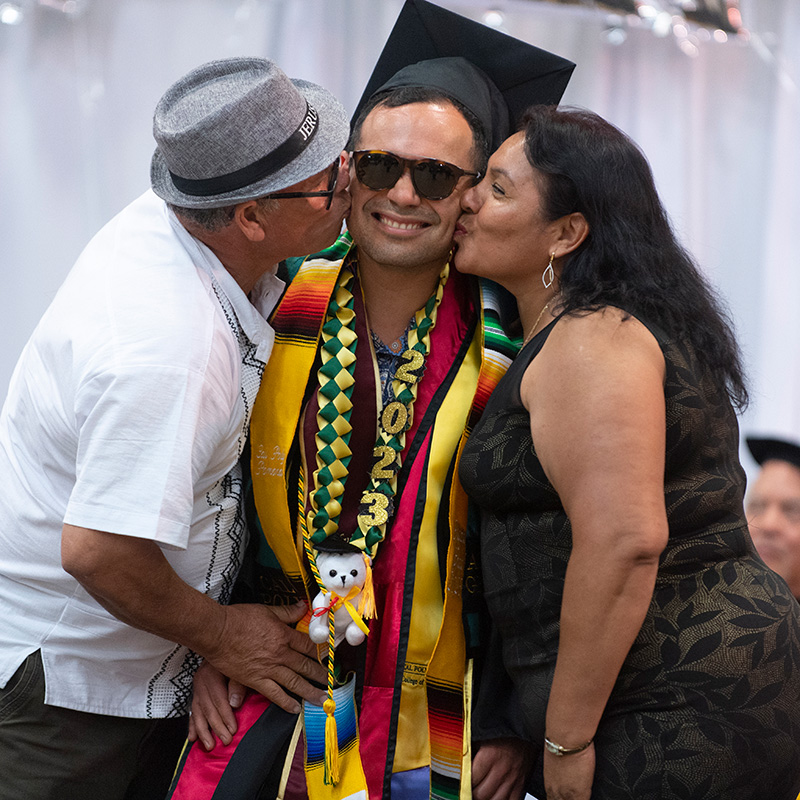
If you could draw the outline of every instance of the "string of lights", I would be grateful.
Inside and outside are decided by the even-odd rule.
[[[76,17],[85,10],[88,0],[8,0],[0,4],[0,24],[13,25],[20,25],[36,6],[48,8],[67,16]]]
[[[725,43],[732,37],[739,41],[750,42],[750,33],[743,24],[738,0],[528,0],[528,2],[546,2],[587,8],[606,14],[605,37],[611,45],[621,45],[626,41],[629,29],[649,29],[654,36],[661,38],[672,36],[681,50],[688,56],[699,55],[699,48],[706,42]],[[505,13],[498,3],[484,12],[481,19],[487,26],[502,29],[505,23]]]
[[[678,29],[676,35],[680,36],[680,26],[691,23],[714,31],[715,38],[719,39],[721,34],[727,36],[731,34],[742,35],[743,30],[738,0],[545,0],[563,4],[580,5],[614,12],[625,25],[647,25],[657,36],[665,36]],[[27,13],[37,6],[48,8],[73,17],[82,13],[89,0],[6,0],[0,4],[0,24],[15,25],[22,23]],[[484,22],[492,27],[501,27],[505,18],[501,9],[490,9],[484,13]],[[622,43],[624,36],[610,37],[612,43]],[[622,30],[622,24],[613,26]],[[544,0],[530,0],[537,3]]]

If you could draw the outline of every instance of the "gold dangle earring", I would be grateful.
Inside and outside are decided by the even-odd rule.
[[[544,287],[548,288],[552,285],[554,278],[553,261],[555,256],[554,252],[550,254],[550,260],[548,265],[545,269],[542,274],[542,282]]]

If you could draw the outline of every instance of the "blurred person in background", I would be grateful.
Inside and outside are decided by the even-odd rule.
[[[750,452],[761,468],[746,498],[746,510],[750,533],[757,550],[767,565],[781,576],[787,583],[793,595],[800,600],[800,446],[790,441],[782,439],[747,437],[746,442]]]

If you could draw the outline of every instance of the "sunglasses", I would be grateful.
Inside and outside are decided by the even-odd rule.
[[[378,150],[361,150],[353,152],[356,176],[361,184],[374,191],[384,190],[393,187],[408,168],[414,189],[419,196],[431,200],[441,200],[451,195],[461,177],[471,176],[476,184],[482,173],[467,171],[447,162],[431,158],[409,159],[398,156],[390,152]]]
[[[263,196],[270,199],[291,199],[321,197],[327,197],[327,203],[324,210],[330,209],[338,180],[339,166],[339,158],[331,165],[327,189],[323,191],[301,192],[277,192]]]

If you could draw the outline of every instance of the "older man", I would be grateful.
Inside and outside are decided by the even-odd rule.
[[[272,272],[280,260],[327,246],[337,237],[349,202],[342,150],[349,128],[343,107],[319,85],[289,79],[272,61],[239,57],[202,65],[174,84],[158,103],[154,118],[155,151],[151,169],[152,188],[106,225],[85,249],[21,355],[0,420],[0,682],[0,798],[155,798],[163,793],[185,732],[193,672],[202,656],[291,711],[299,706],[281,688],[318,701],[320,694],[307,680],[325,677],[305,638],[286,627],[306,610],[227,604],[245,545],[239,458],[274,333],[265,319],[284,287]]]
[[[794,596],[800,600],[800,446],[790,441],[771,438],[748,437],[746,441],[752,455],[762,467],[747,495],[746,510],[750,533],[757,550],[767,565],[784,578]]]

